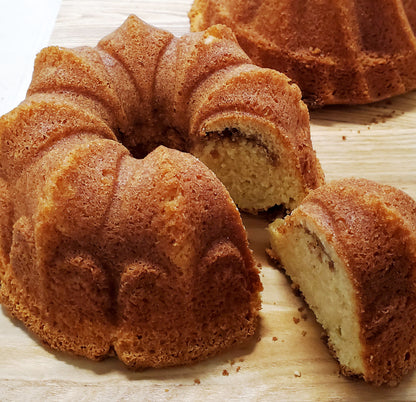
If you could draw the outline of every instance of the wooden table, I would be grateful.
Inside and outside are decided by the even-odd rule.
[[[245,345],[193,366],[131,372],[114,358],[98,363],[45,349],[20,323],[9,319],[4,311],[0,309],[0,342],[2,349],[0,364],[0,400],[125,400],[228,400],[403,400],[416,399],[416,372],[407,376],[397,388],[377,387],[345,378],[338,373],[338,367],[320,338],[322,330],[309,310],[299,311],[303,304],[302,300],[294,295],[285,276],[271,266],[265,255],[267,240],[265,229],[267,222],[259,218],[244,216],[251,246],[257,259],[262,265],[262,277],[264,288],[260,327],[255,337]],[[349,107],[331,107],[311,113],[312,140],[328,180],[349,176],[359,176],[398,186],[416,199],[416,91],[390,100],[367,106]],[[64,46],[95,45],[98,40],[121,24],[128,14],[133,13],[150,23],[170,30],[177,36],[190,30],[187,15],[191,1],[156,0],[138,1],[63,0],[50,43]]]

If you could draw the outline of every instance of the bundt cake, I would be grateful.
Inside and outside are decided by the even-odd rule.
[[[271,257],[276,258],[293,282],[299,289],[327,333],[329,345],[338,360],[343,374],[363,377],[366,381],[379,385],[385,383],[396,385],[403,375],[415,366],[416,354],[416,202],[400,190],[363,179],[343,179],[325,185],[309,194],[297,209],[284,220],[277,220],[270,225]]]
[[[358,1],[340,0],[283,0],[271,1],[249,0],[195,0],[190,12],[191,30],[198,31],[217,23],[225,24],[233,29],[241,46],[257,65],[273,68],[286,74],[300,86],[305,101],[311,105],[340,104],[359,104],[372,102],[394,96],[416,88],[416,0],[362,0]]]
[[[37,57],[32,81],[26,99],[15,109],[0,119],[0,301],[8,311],[53,348],[98,360],[114,353],[131,368],[166,366],[189,363],[205,358],[247,338],[255,332],[262,288],[238,210],[225,188],[212,172],[193,156],[157,145],[164,144],[187,150],[194,144],[185,134],[190,126],[194,137],[202,136],[200,126],[212,128],[219,122],[238,120],[232,112],[243,101],[242,121],[257,121],[248,111],[262,79],[271,78],[271,86],[258,99],[276,98],[269,110],[300,111],[300,120],[287,114],[268,120],[262,117],[261,123],[273,133],[273,122],[282,119],[282,138],[291,124],[300,129],[300,137],[307,141],[306,112],[299,100],[298,91],[281,76],[252,67],[227,30],[218,28],[177,40],[168,33],[149,26],[132,16],[115,33],[102,40],[97,48],[66,49],[55,47],[46,48]],[[263,141],[253,139],[247,137],[244,143],[267,161],[277,157],[275,147],[268,153]],[[224,138],[231,144],[242,139],[221,131],[210,135],[209,142],[215,152],[214,137]],[[252,82],[254,91],[244,99],[242,90]],[[221,120],[217,103],[230,106]],[[136,155],[149,153],[142,159],[133,158],[124,144]],[[279,82],[286,95],[273,92]],[[305,149],[300,160],[313,153]],[[199,96],[189,97],[195,89]],[[224,78],[215,68],[223,69]],[[231,87],[220,92],[220,86]]]

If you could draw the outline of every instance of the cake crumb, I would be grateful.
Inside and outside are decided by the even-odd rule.
[[[275,335],[272,339],[275,343],[278,339]]]
[[[307,332],[308,331],[303,330],[301,334],[303,335],[301,336],[306,336]]]
[[[297,377],[301,377],[301,372],[296,370],[295,372],[294,370],[294,376]]]
[[[244,358],[240,358],[239,361],[240,362],[244,362]]]
[[[232,361],[231,359],[230,364],[232,367],[235,363],[235,361],[233,360]]]
[[[300,322],[300,319],[296,317],[293,317],[293,321],[296,325],[297,324]]]
[[[347,137],[344,135],[342,137],[343,142],[344,141],[345,141]]]
[[[239,372],[241,368],[241,366],[237,366],[236,368],[236,372]]]
[[[169,392],[169,389],[165,389],[165,392]]]
[[[229,376],[229,373],[225,368],[222,373],[223,376]]]
[[[305,309],[305,307],[303,306],[299,307],[298,310],[299,312],[303,312]]]
[[[306,315],[308,314],[304,313],[301,315],[301,318],[305,321],[306,321],[308,316]]]
[[[198,379],[194,379],[194,383],[196,384],[200,384],[201,383],[200,379],[196,378]]]

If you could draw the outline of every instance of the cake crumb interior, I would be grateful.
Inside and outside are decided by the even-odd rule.
[[[263,144],[253,136],[243,135],[236,129],[227,129],[220,132],[213,132],[209,134],[204,142],[197,145],[191,152],[214,172],[227,189],[233,199],[240,209],[250,212],[259,211],[265,211],[277,205],[275,200],[280,200],[280,204],[291,210],[297,205],[299,196],[304,193],[302,186],[297,177],[295,177],[296,169],[288,159],[280,157],[284,154],[283,150],[275,149],[272,154],[269,147]]]
[[[293,283],[298,286],[309,306],[315,314],[317,320],[323,327],[327,333],[329,346],[335,353],[341,365],[348,368],[354,375],[362,375],[364,371],[364,366],[361,354],[361,343],[359,337],[359,323],[357,317],[353,286],[343,264],[335,251],[325,239],[318,235],[319,231],[311,223],[299,222],[293,225],[287,230],[279,230],[279,227],[285,224],[283,220],[277,220],[269,226],[272,250]]]

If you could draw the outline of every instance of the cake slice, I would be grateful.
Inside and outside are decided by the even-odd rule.
[[[366,381],[379,385],[385,383],[396,385],[405,373],[415,366],[416,356],[415,342],[416,302],[416,231],[416,203],[408,195],[397,189],[362,179],[345,179],[327,184],[309,194],[297,209],[284,220],[276,220],[269,227],[271,245],[270,256],[278,261],[300,291],[327,333],[329,346],[338,360],[344,375],[362,377]]]

